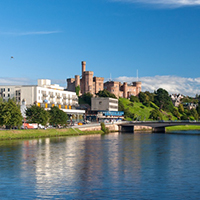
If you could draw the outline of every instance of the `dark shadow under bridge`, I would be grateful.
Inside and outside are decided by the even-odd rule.
[[[165,133],[165,128],[171,126],[189,125],[199,125],[200,127],[200,122],[194,121],[184,120],[182,121],[137,121],[125,122],[118,124],[120,133],[121,132],[130,132],[134,133],[134,127],[137,126],[143,127],[145,126],[150,127],[152,128],[152,132],[157,133]]]

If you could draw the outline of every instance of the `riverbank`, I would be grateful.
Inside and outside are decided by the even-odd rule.
[[[200,130],[200,126],[192,125],[186,125],[184,126],[176,126],[166,127],[166,131],[168,132],[173,131],[181,131],[196,130]]]
[[[5,140],[22,139],[26,139],[41,138],[50,137],[69,136],[87,135],[92,134],[103,134],[103,131],[99,130],[93,131],[82,131],[76,128],[67,128],[65,129],[45,129],[47,130],[42,129],[38,129],[20,130],[4,130],[0,131],[0,140]]]

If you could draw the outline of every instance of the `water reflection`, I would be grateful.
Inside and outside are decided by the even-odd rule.
[[[123,134],[115,133],[107,135],[98,135],[71,137],[52,138],[32,140],[12,141],[0,142],[0,157],[1,161],[0,170],[0,186],[1,196],[6,199],[17,199],[21,198],[32,199],[52,198],[55,199],[88,199],[92,198],[99,199],[151,199],[186,199],[191,199],[191,193],[194,200],[199,196],[200,187],[198,183],[200,174],[200,158],[199,154],[200,148],[199,142],[200,136],[157,134]]]

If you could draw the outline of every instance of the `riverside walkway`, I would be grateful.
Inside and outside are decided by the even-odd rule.
[[[189,125],[199,125],[200,127],[200,122],[198,121],[191,121],[187,120],[177,121],[165,121],[161,120],[163,121],[135,121],[127,122],[129,121],[119,124],[118,123],[119,129],[119,131],[124,132],[134,132],[134,127],[137,126],[144,126],[151,127],[153,132],[156,133],[165,133],[165,128],[171,126]]]

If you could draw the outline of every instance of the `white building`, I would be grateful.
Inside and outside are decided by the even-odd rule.
[[[93,97],[91,100],[91,110],[94,111],[118,111],[118,99],[105,97]]]
[[[39,79],[38,81],[38,85],[20,85],[22,86],[2,85],[0,87],[0,93],[1,97],[5,100],[7,100],[10,98],[15,98],[17,102],[19,102],[21,106],[25,100],[26,104],[27,108],[28,107],[34,104],[44,108],[49,109],[54,106],[58,106],[61,109],[68,114],[83,114],[86,112],[83,110],[78,110],[74,107],[79,104],[78,103],[78,98],[75,92],[66,91],[62,86],[61,88],[58,84],[51,85],[51,81],[47,79]]]

